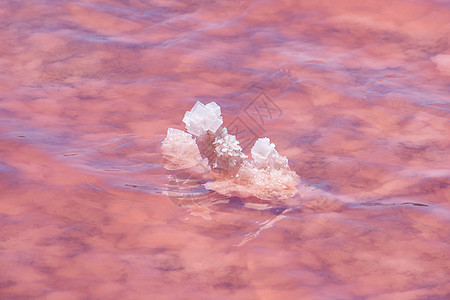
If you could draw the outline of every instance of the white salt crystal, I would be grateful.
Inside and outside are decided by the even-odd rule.
[[[255,143],[251,150],[252,156],[256,167],[261,168],[268,168],[268,167],[276,169],[289,169],[288,165],[288,161],[286,157],[279,155],[275,148],[275,144],[270,143],[270,139],[266,137],[267,138],[259,138]]]
[[[239,144],[234,135],[228,134],[227,129],[221,127],[223,122],[220,108],[214,101],[206,105],[198,101],[193,108],[185,114],[183,121],[186,125],[188,132],[196,136],[196,141],[199,147],[201,155],[208,159],[209,164],[212,168],[234,174],[238,171],[240,165],[247,156],[242,153],[242,149]]]
[[[245,158],[248,156],[242,153],[242,149],[239,143],[234,135],[228,134],[227,129],[223,128],[220,134],[216,136],[216,137],[212,145],[215,149],[215,160],[213,163],[213,167],[222,169],[227,170],[232,175],[238,171],[239,167]]]
[[[205,105],[198,100],[191,111],[187,111],[184,116],[183,121],[186,125],[187,131],[195,136],[201,136],[210,131],[214,134],[219,129],[223,122],[221,114],[220,106],[213,102],[209,103]]]
[[[272,143],[270,143],[270,139],[266,137],[267,138],[259,138],[255,143],[251,150],[252,157],[256,164],[257,165],[262,165],[266,163],[271,157],[271,152],[272,154],[275,150],[275,145]]]
[[[172,128],[168,128],[167,135],[162,144],[161,148],[163,156],[167,158],[175,165],[186,167],[190,166],[195,165],[195,163],[201,160],[201,158],[199,150],[195,140],[192,135],[181,130]],[[170,165],[167,166],[170,168]]]
[[[179,157],[191,153],[198,153],[198,147],[192,135],[181,130],[172,128],[168,128],[167,135],[163,142],[161,147],[164,154],[169,154],[175,157]]]

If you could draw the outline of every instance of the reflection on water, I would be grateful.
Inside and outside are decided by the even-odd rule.
[[[59,2],[49,0],[20,2],[5,0],[1,4],[0,89],[0,299],[304,299],[449,299],[450,173],[450,104],[449,100],[450,50],[448,45],[450,8],[444,1],[341,1],[330,6],[327,1],[137,1],[95,1]],[[197,101],[215,101],[221,106],[225,125],[251,140],[268,135],[303,180],[298,196],[264,204],[256,199],[226,198],[201,187],[209,178],[191,172],[166,170],[159,149],[168,127],[184,128],[179,117]]]

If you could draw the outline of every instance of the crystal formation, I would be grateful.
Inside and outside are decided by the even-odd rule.
[[[187,131],[191,134],[197,137],[201,136],[205,134],[209,131],[212,133],[215,133],[223,123],[220,106],[219,106],[214,102],[209,103],[205,105],[201,102],[197,101],[191,111],[187,111],[184,116],[183,121],[186,125]]]
[[[278,154],[274,144],[270,142],[270,138],[261,138],[257,140],[251,150],[252,160],[246,160],[247,156],[243,153],[238,141],[235,136],[228,133],[227,129],[222,127],[223,121],[220,108],[216,103],[212,102],[205,105],[198,101],[191,110],[186,112],[183,121],[186,125],[188,133],[177,129],[169,128],[166,139],[163,141],[162,148],[163,155],[170,161],[184,166],[188,166],[195,162],[206,160],[212,171],[218,175],[213,181],[206,183],[205,187],[225,195],[234,195],[244,197],[254,196],[264,200],[288,198],[296,194],[299,176],[293,171],[289,167],[287,158]]]

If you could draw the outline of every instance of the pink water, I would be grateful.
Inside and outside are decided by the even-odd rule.
[[[450,299],[450,273],[450,6],[447,1],[300,1],[59,1],[43,0],[17,1],[3,0],[0,11],[0,299],[430,299]],[[197,100],[217,102],[222,107],[225,123],[245,134],[244,141],[268,135],[303,180],[299,195],[285,201],[273,201],[271,209],[259,210],[247,199],[233,198],[227,203],[216,202],[221,196],[212,193],[182,202],[166,195],[175,171],[166,171],[159,148],[168,127],[183,128],[181,119]]]

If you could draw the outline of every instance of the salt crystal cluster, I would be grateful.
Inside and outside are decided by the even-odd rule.
[[[242,149],[239,144],[235,136],[228,133],[226,128],[221,127],[223,122],[220,108],[216,103],[212,102],[205,105],[198,101],[190,111],[186,111],[183,121],[186,125],[187,131],[195,137],[198,146],[203,157],[207,158],[210,165],[213,169],[227,173],[233,172],[237,172],[241,163],[247,156],[242,153]]]
[[[221,179],[206,183],[205,187],[227,195],[238,195],[244,197],[254,196],[263,200],[278,199],[284,199],[295,195],[297,191],[297,185],[299,180],[299,176],[289,168],[287,158],[278,154],[274,144],[267,138],[260,138],[255,143],[251,150],[252,160],[245,160],[241,165],[237,173],[230,179]]]
[[[227,195],[235,195],[243,197],[249,197],[254,196],[264,200],[268,200],[276,198],[281,199],[293,196],[297,191],[299,176],[293,171],[289,167],[287,158],[278,154],[274,144],[270,142],[269,138],[261,138],[257,140],[251,150],[252,160],[246,160],[247,156],[243,153],[238,141],[235,136],[228,133],[227,129],[222,127],[223,122],[220,108],[215,102],[204,104],[198,101],[190,111],[186,112],[183,120],[189,133],[169,127],[167,136],[162,145],[162,151],[164,156],[173,163],[178,163],[183,166],[189,166],[193,162],[205,159],[214,173],[218,174],[215,180],[205,184],[206,188],[214,190],[219,193]]]

